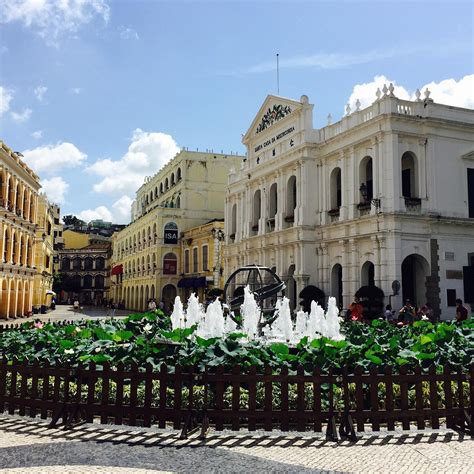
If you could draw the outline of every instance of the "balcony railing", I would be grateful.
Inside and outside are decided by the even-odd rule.
[[[406,209],[409,212],[420,212],[421,210],[421,198],[413,197],[404,197]]]

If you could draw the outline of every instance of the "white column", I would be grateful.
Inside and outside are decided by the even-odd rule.
[[[344,155],[344,151],[341,151],[338,165],[341,171],[341,202],[340,215],[340,219],[343,220],[347,219],[348,211],[348,203],[347,182],[346,161]]]

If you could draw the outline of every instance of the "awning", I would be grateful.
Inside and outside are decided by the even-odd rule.
[[[121,264],[114,266],[111,271],[111,275],[116,275],[123,274],[123,265]]]
[[[189,278],[183,278],[179,280],[178,284],[178,288],[205,288],[207,285],[206,277],[200,277],[196,278],[192,277],[187,277]]]

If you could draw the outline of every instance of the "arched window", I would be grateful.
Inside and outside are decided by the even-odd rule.
[[[190,251],[189,249],[185,249],[184,256],[184,273],[189,273],[190,269]]]
[[[295,176],[291,176],[288,181],[287,185],[286,194],[286,198],[287,204],[285,220],[288,222],[294,222],[294,216],[295,210],[297,203],[297,195],[296,178]]]
[[[361,286],[375,286],[375,282],[374,273],[375,268],[373,263],[369,261],[368,261],[363,264],[361,271]]]
[[[365,156],[361,162],[359,167],[360,185],[359,189],[360,193],[360,202],[363,203],[368,202],[370,203],[373,198],[373,159],[369,156]]]
[[[171,175],[171,186],[174,186],[175,184],[175,176],[173,172]]]
[[[163,259],[163,274],[168,275],[176,275],[177,273],[177,258],[175,254],[173,253],[166,253]]]
[[[258,231],[259,220],[261,217],[261,191],[257,190],[254,195],[253,204],[253,210],[252,229],[253,233]]]
[[[70,259],[66,257],[65,256],[62,260],[61,270],[64,271],[69,271],[70,269]]]
[[[231,221],[230,238],[233,242],[235,240],[236,232],[237,212],[237,204],[233,204],[231,212]]]
[[[102,289],[104,288],[104,277],[101,275],[96,275],[95,278],[95,288]]]
[[[177,244],[178,240],[178,227],[176,223],[172,222],[168,222],[164,227],[164,243],[167,244]]]
[[[159,188],[155,187],[154,192],[154,198],[157,198],[158,196],[158,189]]]
[[[402,196],[406,198],[413,198],[417,197],[417,191],[416,166],[416,162],[414,154],[410,152],[405,152],[402,156],[401,162],[402,174]]]
[[[274,220],[277,213],[277,183],[273,183],[270,188],[269,203],[269,218]]]
[[[90,257],[88,257],[84,259],[84,269],[87,270],[92,270],[93,266],[93,259]]]
[[[331,199],[330,201],[331,209],[338,209],[341,207],[342,203],[341,179],[341,169],[338,167],[332,171],[331,176],[330,183]]]
[[[176,208],[180,208],[181,206],[181,199],[179,193],[176,198]]]
[[[177,170],[177,181],[180,181],[182,176],[181,175],[181,170],[179,167]]]
[[[82,267],[81,259],[79,257],[75,257],[73,261],[73,269],[76,270],[80,270]]]
[[[169,188],[169,181],[167,177],[165,180],[165,190],[168,190]]]
[[[11,233],[9,229],[7,228],[4,233],[4,249],[3,260],[6,264],[8,261],[9,252],[10,244],[10,239]]]
[[[105,259],[102,257],[98,257],[96,260],[96,269],[99,270],[103,270],[105,267]]]
[[[93,277],[90,275],[85,275],[83,279],[83,287],[87,289],[92,288],[92,283]]]
[[[163,194],[163,183],[160,183],[160,195]]]
[[[336,297],[337,303],[340,307],[343,303],[342,298],[343,293],[342,274],[342,267],[339,263],[333,266],[331,273],[331,294]]]

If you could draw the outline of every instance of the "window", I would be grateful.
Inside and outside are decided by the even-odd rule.
[[[468,188],[468,200],[469,218],[474,218],[474,168],[470,168],[467,170]]]
[[[447,305],[448,307],[452,307],[456,306],[456,290],[454,289],[447,289]]]
[[[342,206],[341,175],[341,169],[337,167],[332,171],[331,176],[330,184],[331,190],[331,209],[338,209]]]
[[[189,263],[190,252],[189,250],[185,250],[184,257],[184,273],[189,273]]]
[[[195,247],[193,249],[193,273],[197,273],[198,271],[198,249],[199,248]]]
[[[202,271],[207,271],[209,270],[208,265],[208,245],[204,245],[202,248]]]
[[[416,168],[415,157],[411,152],[407,152],[402,155],[401,163],[402,171],[402,196],[406,198],[412,198],[416,197],[417,192],[416,181]]]
[[[176,255],[172,253],[169,253],[164,256],[163,263],[163,274],[168,275],[175,275],[177,272],[177,259]]]

